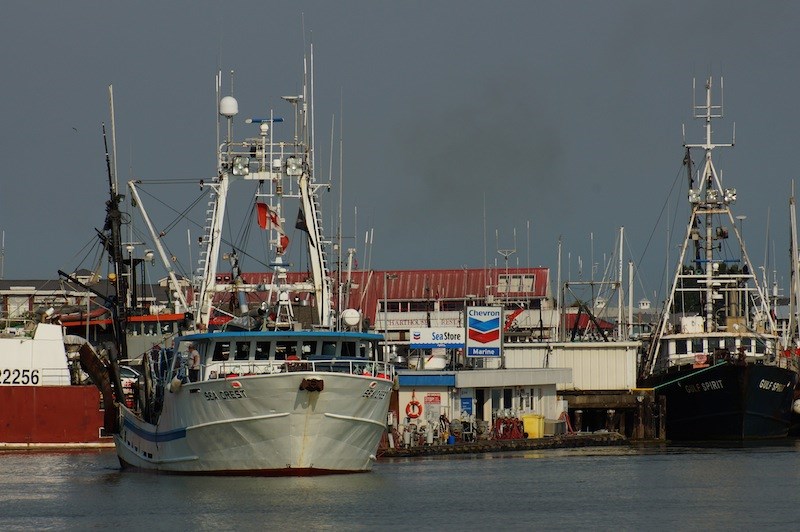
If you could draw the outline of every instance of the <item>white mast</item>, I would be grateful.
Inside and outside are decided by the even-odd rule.
[[[798,319],[798,296],[800,296],[800,263],[798,255],[798,243],[796,213],[796,202],[794,192],[794,182],[792,182],[791,193],[789,202],[790,206],[790,211],[791,247],[790,251],[791,261],[791,284],[790,301],[789,322],[786,333],[785,348],[794,348],[793,340],[800,338],[800,330],[796,331],[794,330],[800,326],[800,319]]]
[[[624,334],[625,328],[623,322],[623,269],[624,231],[624,227],[620,227],[619,255],[618,264],[618,339],[624,339],[625,333]]]
[[[184,293],[178,281],[173,268],[161,241],[160,235],[156,232],[151,220],[144,207],[136,187],[136,181],[130,181],[128,185],[134,200],[139,208],[140,212],[153,240],[155,246],[166,269],[174,291],[184,308],[188,308],[188,304]]]
[[[634,264],[632,260],[628,260],[628,314],[627,335],[626,339],[630,339],[633,332],[633,308],[634,300],[633,302],[634,279]]]
[[[208,185],[212,190],[208,208],[206,221],[207,225],[204,229],[201,244],[205,245],[205,249],[200,254],[199,265],[195,282],[198,286],[198,295],[195,302],[197,309],[196,322],[202,326],[208,327],[211,315],[216,274],[222,237],[222,228],[225,212],[230,179],[227,166],[223,162],[223,151],[227,155],[231,148],[232,120],[238,113],[238,102],[231,96],[226,96],[219,101],[219,115],[227,118],[227,136],[225,141],[218,150],[218,177]]]
[[[653,338],[659,339],[667,333],[670,314],[673,310],[679,281],[700,284],[703,295],[703,332],[710,333],[720,330],[715,314],[714,302],[729,297],[727,316],[741,318],[746,329],[752,329],[748,307],[751,294],[759,305],[758,318],[763,320],[766,334],[771,335],[775,334],[775,322],[769,310],[769,302],[755,272],[746,250],[743,239],[730,208],[736,199],[736,189],[724,188],[712,160],[712,151],[719,147],[732,147],[735,143],[735,127],[733,143],[727,144],[712,143],[712,120],[723,116],[722,105],[713,105],[711,97],[712,81],[708,79],[705,86],[706,96],[704,104],[693,106],[694,118],[704,119],[705,142],[697,144],[684,143],[684,147],[702,149],[706,156],[697,186],[689,190],[689,199],[692,209],[671,290]],[[720,275],[724,261],[715,258],[714,252],[720,246],[715,242],[728,237],[727,228],[721,227],[713,228],[713,215],[726,216],[739,244],[742,268],[738,274]],[[693,259],[694,265],[687,274],[683,269],[687,248],[690,241],[702,241],[702,252]],[[653,373],[659,357],[662,342],[656,340],[651,345],[647,366],[648,373]],[[748,287],[748,282],[752,282],[752,288]],[[734,330],[739,324],[733,323]]]

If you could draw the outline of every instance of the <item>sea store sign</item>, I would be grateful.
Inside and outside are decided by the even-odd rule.
[[[467,317],[466,321],[467,327],[466,357],[497,357],[501,356],[502,340],[502,307],[468,307],[466,311]]]
[[[436,328],[418,328],[410,330],[410,347],[423,349],[444,348],[464,348],[465,342],[465,332],[463,328],[459,327],[438,327]]]

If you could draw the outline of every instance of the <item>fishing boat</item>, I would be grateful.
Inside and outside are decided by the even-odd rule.
[[[394,370],[380,352],[381,335],[359,330],[361,319],[354,308],[338,312],[333,306],[332,281],[328,271],[312,156],[313,136],[308,125],[313,122],[308,83],[304,82],[302,94],[284,97],[297,123],[285,142],[272,137],[284,120],[271,114],[266,118],[247,118],[245,127],[253,128],[254,136],[238,142],[232,139],[233,122],[238,113],[238,102],[231,96],[221,97],[218,80],[218,115],[227,127],[227,137],[217,144],[217,176],[200,184],[209,192],[206,224],[200,242],[203,247],[187,303],[196,329],[177,338],[173,348],[151,353],[143,359],[143,377],[134,407],[119,404],[119,431],[113,436],[122,467],[183,474],[254,475],[311,475],[370,471],[387,422],[387,412],[394,382]],[[247,184],[255,185],[254,203],[256,218],[273,250],[269,280],[257,285],[245,283],[236,257],[244,252],[233,245],[224,253],[232,268],[224,275],[217,274],[229,188]],[[299,201],[300,233],[306,238],[310,276],[301,282],[289,282],[288,264],[283,259],[289,242],[283,228],[288,202]],[[170,263],[139,193],[142,183],[133,180],[128,186],[172,279]],[[231,300],[237,308],[230,313]]]
[[[798,380],[796,360],[782,351],[770,300],[756,275],[731,209],[736,197],[735,188],[725,188],[712,159],[713,149],[734,146],[712,142],[712,121],[722,117],[722,106],[712,104],[712,83],[710,78],[705,85],[705,99],[693,108],[694,118],[704,120],[705,140],[697,144],[685,144],[691,212],[685,232],[677,269],[663,310],[650,342],[641,377],[641,386],[655,389],[656,394],[666,400],[666,436],[672,440],[748,440],[786,437],[790,423],[793,391]],[[701,150],[705,156],[700,170],[695,176],[691,160],[691,149]]]
[[[55,306],[22,313],[18,309],[34,304],[36,296],[15,295],[17,308],[5,309],[5,315],[0,314],[0,405],[0,448],[13,449],[114,447],[113,435],[118,429],[118,402],[132,401],[135,389],[129,379],[123,387],[119,372],[117,346],[124,348],[122,321],[112,312],[111,327],[115,341],[98,350],[84,337],[69,332],[62,321],[76,318],[89,319],[101,317],[114,301],[74,279],[88,291],[84,293],[49,293],[39,296]],[[90,292],[103,297],[106,307],[99,311],[83,311],[71,305],[57,305],[58,301],[73,304]],[[118,197],[113,194],[106,211],[118,214]]]
[[[83,337],[65,335],[61,326],[47,321],[48,316],[44,312],[37,316],[24,319],[18,317],[0,319],[0,434],[0,449],[87,448],[113,446],[112,436],[103,429],[114,411],[112,402],[106,402],[83,368],[84,364],[99,362],[94,352]]]

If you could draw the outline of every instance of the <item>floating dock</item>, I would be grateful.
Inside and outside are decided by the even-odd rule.
[[[542,438],[530,439],[498,440],[490,440],[471,442],[461,442],[449,445],[443,444],[414,446],[407,448],[388,448],[379,450],[378,458],[389,458],[427,456],[458,454],[471,454],[510,451],[518,451],[544,449],[553,449],[623,445],[628,443],[628,439],[616,432],[604,432],[600,433],[583,433],[560,435]]]

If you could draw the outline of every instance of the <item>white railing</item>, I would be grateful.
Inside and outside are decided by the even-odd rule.
[[[201,369],[201,374],[205,375],[207,380],[221,378],[233,378],[272,374],[296,372],[311,372],[338,373],[368,376],[390,380],[394,379],[394,368],[390,363],[365,360],[324,360],[324,361],[298,360],[252,362],[254,361],[212,362]]]

